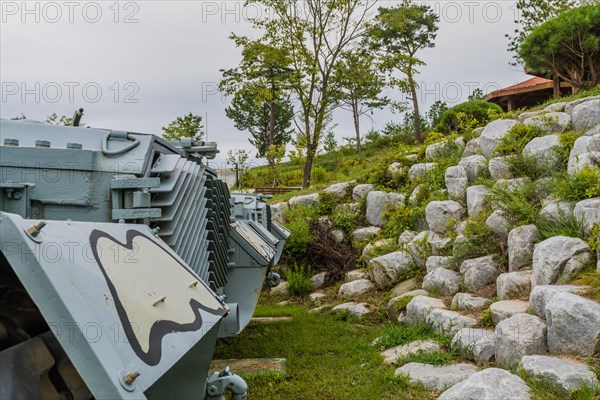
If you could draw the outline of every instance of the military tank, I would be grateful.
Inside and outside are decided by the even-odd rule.
[[[174,144],[154,135],[74,126],[53,126],[30,120],[0,120],[0,399],[222,399],[227,390],[233,399],[246,399],[246,382],[228,370],[210,374],[209,368],[217,340],[237,335],[250,322],[264,282],[275,287],[280,278],[271,270],[278,261],[289,232],[271,218],[269,207],[259,195],[232,194],[206,162],[217,154],[216,144],[185,139]]]

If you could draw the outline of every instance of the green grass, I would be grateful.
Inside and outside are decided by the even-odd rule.
[[[268,302],[258,306],[257,315],[265,316],[292,315],[293,319],[287,322],[250,326],[229,344],[219,344],[214,359],[279,357],[288,359],[286,375],[272,374],[244,377],[249,385],[249,398],[293,400],[350,399],[398,399],[401,392],[403,399],[415,399],[424,400],[436,398],[432,393],[417,386],[410,386],[406,377],[394,377],[394,367],[382,364],[379,349],[372,346],[373,340],[381,334],[380,320],[374,317],[358,321],[351,319],[344,321],[332,314],[309,314],[303,306],[281,307]]]

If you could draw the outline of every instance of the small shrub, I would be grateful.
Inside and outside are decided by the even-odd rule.
[[[582,136],[582,132],[568,131],[559,134],[559,140],[560,146],[555,147],[555,152],[559,157],[564,168],[567,167],[570,155],[571,152],[577,139]]]
[[[447,352],[437,351],[429,353],[422,350],[420,350],[416,353],[414,353],[404,357],[399,358],[396,363],[397,366],[401,366],[411,362],[421,363],[439,366],[444,365],[450,364],[457,355],[457,351],[451,350]]]
[[[384,212],[384,217],[386,217],[387,221],[383,230],[383,234],[385,237],[396,238],[400,236],[405,230],[412,230],[417,219],[422,215],[424,216],[424,210],[418,210],[414,207],[407,206],[403,204],[400,204],[389,210]]]
[[[304,297],[312,291],[312,284],[310,278],[312,274],[311,268],[309,267],[294,265],[294,267],[287,271],[286,275],[288,283],[289,290],[292,295],[299,297]]]
[[[455,242],[453,249],[453,255],[458,266],[464,261],[468,259],[476,258],[494,254],[503,255],[504,251],[500,246],[500,241],[496,238],[492,229],[487,226],[485,222],[489,214],[487,213],[482,213],[469,219],[464,229],[464,238]]]
[[[292,262],[298,262],[303,260],[307,257],[313,237],[309,220],[297,218],[285,225],[290,232],[290,235],[285,244],[286,253]]]
[[[553,191],[556,196],[565,200],[575,202],[589,198],[600,196],[600,172],[596,169],[586,166],[578,174],[564,174],[556,179],[554,184]]]
[[[540,216],[537,221],[536,225],[543,239],[547,239],[554,236],[563,236],[579,238],[584,238],[584,231],[583,226],[573,215],[563,215],[565,214],[561,208],[558,209],[559,216],[558,220],[550,220]]]
[[[498,113],[502,113],[502,108],[495,104],[486,102],[482,100],[471,100],[453,107],[447,110],[443,113],[439,123],[435,127],[436,131],[447,133],[455,131],[461,131],[464,126],[467,125],[463,120],[461,123],[459,114],[463,114],[468,119],[475,122],[478,125],[483,125],[490,121],[490,109]]]
[[[337,211],[332,214],[331,218],[334,228],[343,231],[346,235],[350,235],[356,228],[356,223],[357,215],[353,213],[346,211]]]
[[[512,191],[504,187],[498,186],[491,188],[487,197],[489,202],[499,209],[503,211],[507,218],[517,225],[527,225],[535,222],[538,215],[538,211],[541,203],[538,197],[536,184],[532,182],[528,182],[520,185]]]
[[[501,156],[514,155],[520,155],[527,144],[532,140],[538,137],[545,135],[545,132],[539,127],[522,124],[518,124],[513,127],[502,139],[501,143],[496,150],[496,153]]]
[[[317,207],[317,212],[318,216],[322,216],[331,215],[334,208],[341,202],[337,197],[330,193],[324,192],[319,193],[319,201]]]
[[[450,339],[435,331],[430,325],[425,323],[413,324],[390,324],[385,325],[381,328],[379,336],[373,341],[372,345],[380,349],[385,349],[396,346],[406,344],[418,340],[425,340],[432,339],[446,346],[450,344]]]
[[[481,318],[482,324],[484,327],[488,327],[493,326],[493,323],[491,317],[491,312],[490,308],[488,308],[482,313]]]

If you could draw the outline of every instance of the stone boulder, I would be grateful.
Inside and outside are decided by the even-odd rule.
[[[548,136],[538,137],[533,139],[523,148],[523,155],[532,158],[538,166],[557,166],[560,162],[560,158],[556,150],[557,147],[560,147],[560,140],[558,135],[546,135]]]
[[[406,312],[402,322],[415,324],[418,323],[425,322],[431,312],[436,309],[446,309],[444,302],[440,299],[423,296],[415,296],[408,304],[406,308]]]
[[[478,321],[473,318],[466,316],[454,311],[443,309],[433,309],[426,318],[426,322],[430,325],[438,332],[447,336],[452,337],[462,328],[472,328],[477,325]]]
[[[513,272],[525,269],[530,267],[532,263],[534,247],[540,236],[539,231],[535,225],[525,225],[512,229],[508,236],[508,245],[509,271]]]
[[[569,293],[561,292],[554,295],[547,303],[545,309],[545,314],[548,325],[548,344],[551,354],[572,354],[584,356],[598,355],[600,351],[600,304],[591,300]]]
[[[460,267],[460,271],[464,276],[464,282],[469,290],[476,290],[495,282],[500,272],[498,263],[493,256],[487,256],[475,259],[465,260]]]
[[[595,151],[586,153],[570,158],[568,163],[567,172],[572,175],[579,173],[587,167],[596,170],[600,169],[600,151]]]
[[[417,287],[417,283],[415,279],[411,278],[406,280],[399,283],[391,290],[390,289],[389,295],[394,296],[399,296],[413,291],[418,288]]]
[[[386,218],[384,218],[383,213],[389,209],[404,202],[404,195],[397,193],[391,193],[379,191],[372,191],[367,194],[366,214],[366,218],[369,223],[374,226],[383,227],[386,222]]]
[[[428,292],[424,290],[420,289],[416,289],[394,297],[388,301],[386,309],[388,317],[392,320],[397,320],[401,312],[405,311],[405,306],[401,308],[401,304],[407,304],[406,302],[417,296],[427,296]]]
[[[518,121],[523,122],[527,119],[544,114],[544,111],[542,110],[538,110],[534,111],[529,111],[523,112],[517,116]]]
[[[454,269],[454,261],[453,257],[445,256],[431,256],[427,258],[426,264],[427,274],[438,268],[442,268],[451,270]]]
[[[426,149],[425,156],[426,161],[434,161],[439,158],[448,156],[453,150],[463,151],[465,144],[463,137],[459,137],[455,140],[450,141],[446,140],[429,145]]]
[[[411,382],[423,385],[426,389],[431,390],[440,391],[452,386],[466,379],[479,370],[473,365],[464,363],[441,366],[436,366],[427,364],[411,362],[395,370],[395,376],[404,375],[408,377]]]
[[[544,108],[544,111],[551,112],[560,112],[564,111],[565,107],[567,103],[565,102],[559,102],[551,104]]]
[[[526,313],[529,309],[529,303],[525,301],[515,300],[502,300],[491,304],[490,308],[490,314],[492,321],[496,325],[502,321],[511,317],[517,314]]]
[[[531,291],[531,279],[532,271],[520,271],[518,272],[512,272],[500,274],[496,280],[498,298],[501,300],[524,299],[528,299]]]
[[[456,349],[466,358],[479,362],[490,362],[495,356],[496,337],[494,331],[472,328],[462,328],[454,336],[451,343],[451,348]]]
[[[600,134],[592,136],[582,136],[577,139],[574,144],[569,156],[570,159],[583,154],[591,152],[596,152],[600,151]]]
[[[409,271],[414,265],[413,259],[409,253],[402,251],[398,251],[374,258],[369,261],[369,266],[371,270],[371,276],[373,280],[380,289],[383,289],[392,283],[399,277],[401,273]]]
[[[423,289],[432,292],[437,292],[444,296],[451,296],[459,292],[462,279],[459,273],[443,268],[437,268],[426,275],[423,279]]]
[[[466,210],[462,205],[452,200],[445,201],[433,201],[428,203],[425,210],[426,214],[426,220],[428,225],[431,230],[439,233],[443,233],[449,230],[449,223],[454,221],[459,222],[466,214]]]
[[[495,210],[486,220],[486,225],[497,235],[503,238],[507,238],[509,233],[512,229],[513,225],[506,217],[505,213],[501,210]]]
[[[489,188],[484,185],[479,185],[475,186],[467,187],[467,208],[469,216],[473,216],[485,210],[487,205],[486,196],[489,192]]]
[[[600,124],[600,99],[596,99],[594,100],[586,101],[581,104],[577,105],[573,110],[572,115],[572,120],[573,128],[577,131],[584,131],[593,127]]]
[[[521,363],[524,372],[537,379],[549,382],[562,390],[563,394],[568,394],[584,387],[591,388],[598,387],[599,383],[598,379],[595,374],[587,365],[574,362],[569,360],[553,357],[541,355],[523,356]]]
[[[376,289],[375,285],[370,281],[366,279],[359,279],[353,281],[342,284],[338,292],[338,296],[342,298],[354,299],[372,291]]]
[[[564,112],[572,116],[574,109],[579,105],[586,102],[593,100],[598,100],[600,99],[600,95],[596,95],[598,96],[592,96],[578,99],[567,103],[565,106]]]
[[[540,212],[540,217],[549,222],[558,222],[556,223],[564,222],[570,220],[573,216],[573,208],[569,202],[557,200],[556,201],[552,201],[544,206]]]
[[[446,169],[445,174],[445,182],[448,193],[451,198],[453,198],[464,201],[466,198],[466,192],[468,185],[468,179],[467,172],[465,168],[460,166],[453,166]]]
[[[480,155],[473,155],[460,160],[458,165],[464,168],[467,174],[468,181],[470,182],[475,181],[479,177],[483,175],[488,169],[487,163],[487,159]]]
[[[476,137],[467,143],[463,152],[462,158],[465,158],[474,155],[482,155],[481,145],[479,137]]]
[[[483,131],[479,139],[482,153],[487,159],[491,159],[496,149],[500,145],[502,140],[514,126],[518,125],[518,122],[514,120],[501,119],[497,119],[488,124]]]
[[[311,277],[311,283],[313,290],[317,290],[322,288],[325,286],[327,279],[327,272],[321,272]]]
[[[345,234],[342,230],[336,229],[331,231],[331,235],[333,236],[337,243],[341,243],[343,242],[345,238]]]
[[[282,222],[284,218],[285,213],[289,208],[289,206],[287,202],[281,202],[283,203],[279,203],[270,205],[271,214],[273,219],[277,221]]]
[[[453,298],[451,305],[452,310],[473,310],[482,309],[488,307],[492,302],[491,300],[483,297],[477,297],[467,293],[457,293]]]
[[[406,174],[409,168],[405,166],[398,162],[394,162],[388,166],[387,173],[388,171],[389,176],[393,179],[400,177],[402,175]]]
[[[573,213],[579,224],[584,227],[587,233],[591,233],[594,225],[596,224],[600,225],[600,198],[594,198],[588,199],[576,203]]]
[[[381,230],[381,228],[380,227],[376,227],[370,226],[372,227],[367,227],[356,229],[353,233],[353,239],[356,241],[361,241],[363,242],[368,241],[374,238],[378,235]]]
[[[316,302],[327,297],[324,293],[318,292],[314,292],[310,294],[309,295],[309,300],[312,302]]]
[[[402,247],[412,241],[417,234],[417,232],[412,231],[408,230],[404,230],[398,239],[398,246]]]
[[[331,185],[324,190],[324,192],[332,195],[338,198],[344,199],[350,195],[352,185],[356,183],[354,180],[349,182],[344,182],[338,183]]]
[[[512,316],[499,323],[496,327],[496,362],[502,366],[514,367],[518,365],[524,355],[532,355],[545,354],[548,349],[547,342],[547,329],[546,325],[539,317],[523,313]]]
[[[496,157],[489,160],[488,164],[488,168],[491,178],[495,180],[502,179],[509,179],[513,178],[513,175],[511,167],[509,163],[510,156],[506,156],[502,157]]]
[[[349,282],[361,279],[367,279],[369,275],[365,271],[358,269],[350,271],[345,274],[345,282]]]
[[[289,295],[289,286],[287,281],[281,281],[278,285],[270,289],[270,294],[273,295],[285,296]]]
[[[394,364],[400,359],[420,352],[426,354],[442,351],[440,345],[434,342],[430,341],[423,341],[419,340],[403,345],[396,346],[385,350],[381,354],[384,358],[383,364]]]
[[[569,114],[562,112],[550,112],[545,114],[528,118],[524,120],[524,125],[538,127],[548,134],[555,134],[563,132],[566,130],[571,122],[571,118]]]
[[[411,166],[408,173],[408,177],[411,182],[415,181],[416,179],[420,179],[425,177],[433,169],[437,168],[438,164],[436,163],[419,163]]]
[[[531,278],[532,286],[539,285],[548,285],[567,280],[576,273],[580,272],[583,268],[592,258],[590,246],[581,239],[562,236],[555,236],[539,243],[534,247],[533,260],[533,273]]]
[[[531,400],[530,390],[525,382],[519,377],[505,370],[497,368],[489,368],[472,375],[468,378],[447,390],[438,397],[438,400]]]
[[[353,200],[357,201],[361,200],[367,196],[369,192],[373,191],[377,188],[375,184],[359,184],[355,186],[353,190],[352,195]]]
[[[546,304],[557,294],[562,292],[576,294],[586,290],[586,287],[582,286],[568,285],[538,285],[533,288],[529,297],[530,309],[539,317],[545,319]]]
[[[302,195],[293,197],[288,200],[289,207],[303,207],[316,206],[319,201],[319,193],[314,193],[312,194]]]
[[[349,303],[344,303],[336,306],[332,308],[332,311],[338,313],[344,312],[348,312],[352,316],[360,318],[365,315],[371,312],[366,303],[362,303],[348,302]]]

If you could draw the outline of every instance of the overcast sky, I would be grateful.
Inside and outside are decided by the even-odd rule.
[[[176,117],[191,112],[207,117],[209,140],[218,141],[222,159],[228,149],[241,148],[252,150],[247,133],[237,131],[224,112],[229,101],[216,91],[221,69],[235,67],[241,55],[228,38],[230,32],[255,35],[246,19],[268,11],[244,7],[240,1],[149,1],[43,2],[1,1],[0,45],[1,117],[10,119],[22,113],[32,119],[41,119],[53,112],[70,116],[77,107],[85,108],[84,122],[95,127],[159,134],[163,127]],[[504,34],[514,29],[515,1],[427,1],[441,17],[435,48],[424,51],[420,56],[428,65],[421,70],[421,108],[425,112],[436,99],[452,105],[465,100],[475,86],[487,92],[528,79],[521,69],[509,66],[511,55],[506,51],[507,41]],[[337,112],[335,118],[337,140],[353,135],[351,113]],[[382,128],[388,121],[402,118],[385,110],[374,112],[373,121],[366,118],[362,122],[364,130]],[[389,91],[388,96],[401,99],[400,93]],[[380,1],[381,6],[392,6],[395,1]]]

